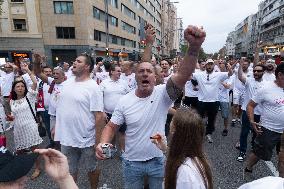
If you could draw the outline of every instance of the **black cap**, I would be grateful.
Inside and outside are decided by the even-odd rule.
[[[103,58],[101,57],[97,57],[96,59],[96,63],[103,61]]]
[[[39,155],[34,153],[19,155],[14,155],[4,147],[0,147],[0,182],[7,182],[14,181],[24,176],[30,171],[34,164],[38,156]]]

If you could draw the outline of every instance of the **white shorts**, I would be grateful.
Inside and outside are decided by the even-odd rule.
[[[237,90],[233,90],[233,104],[236,105],[242,105],[243,101],[244,101],[244,97],[243,93],[242,93]]]

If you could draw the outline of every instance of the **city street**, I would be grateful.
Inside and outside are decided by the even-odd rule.
[[[238,155],[238,151],[234,148],[235,144],[238,140],[240,129],[239,125],[235,127],[230,127],[229,130],[228,136],[224,137],[221,134],[223,128],[223,124],[219,112],[218,119],[216,125],[217,125],[215,133],[213,134],[213,138],[214,142],[211,144],[205,142],[205,146],[208,158],[212,167],[213,173],[214,188],[219,189],[232,189],[237,188],[245,182],[242,177],[242,171],[244,163],[242,163],[235,160]],[[101,189],[103,185],[108,188],[117,189],[123,188],[123,184],[121,167],[121,163],[118,157],[113,158],[115,159],[108,160],[100,163],[101,170],[100,183],[99,185]],[[267,165],[267,164],[272,168],[277,166],[276,156],[274,154],[272,162],[272,166],[270,165],[271,163],[266,163],[262,161],[257,165],[254,171],[253,175],[255,179],[261,178],[267,176],[271,176],[278,173],[273,173]],[[36,189],[40,188],[45,189],[58,188],[52,180],[44,173],[38,178],[34,181],[29,181],[27,188],[32,189]],[[89,185],[84,167],[81,167],[80,171],[79,182],[78,184],[80,189],[88,189]],[[11,140],[11,132],[10,130],[8,142],[12,141]],[[13,144],[9,143],[8,145],[11,150]]]

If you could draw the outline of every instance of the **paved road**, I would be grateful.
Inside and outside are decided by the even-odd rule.
[[[216,130],[213,136],[214,143],[210,144],[205,141],[205,149],[213,171],[214,188],[219,189],[229,189],[237,188],[245,182],[242,178],[242,171],[244,164],[236,161],[236,159],[238,152],[234,147],[238,139],[240,131],[240,126],[230,127],[229,130],[228,136],[224,137],[221,134],[223,127],[222,121],[219,114],[216,124]],[[121,163],[118,157],[102,162],[101,163],[102,170],[99,187],[101,187],[106,183],[107,188],[118,189],[123,188],[122,174],[121,167]],[[28,187],[26,188],[33,189],[38,188],[45,189],[49,189],[58,188],[52,180],[50,179],[43,173],[37,180],[28,182]],[[272,176],[273,174],[265,163],[263,161],[256,165],[253,175],[255,179],[271,175]],[[80,167],[79,183],[78,184],[80,189],[89,189],[89,184],[87,180],[86,173],[84,166]],[[12,135],[9,131],[9,137],[8,146],[12,149],[13,144],[11,143]],[[275,167],[277,164],[276,155],[275,153],[272,161]],[[45,140],[45,146],[46,144],[46,138]]]

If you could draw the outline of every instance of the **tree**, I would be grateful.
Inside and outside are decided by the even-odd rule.
[[[207,59],[208,55],[208,53],[207,55],[202,47],[199,52],[198,60],[204,60],[205,61]],[[181,51],[182,55],[186,55],[185,54],[188,48],[188,45],[186,44],[182,44],[181,47]]]
[[[198,60],[203,60],[204,62],[207,58],[209,56],[205,53],[203,48],[201,48],[199,52],[199,55]]]
[[[219,55],[217,52],[215,53],[214,53],[212,58],[215,60],[217,60]]]
[[[187,44],[181,44],[181,47],[180,48],[182,56],[184,56],[187,50],[188,46]]]

